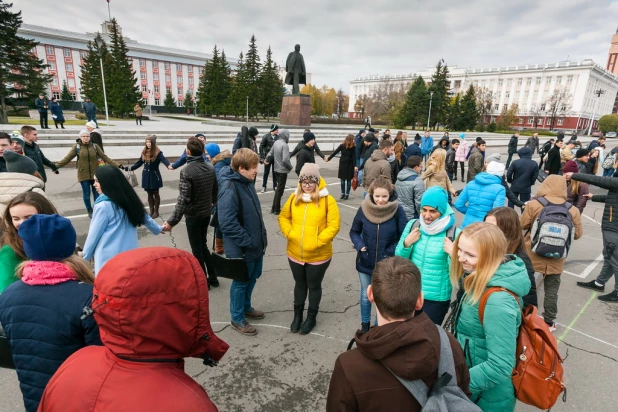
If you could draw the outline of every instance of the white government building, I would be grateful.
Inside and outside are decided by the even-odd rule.
[[[519,115],[514,126],[534,128],[550,128],[551,118],[548,101],[557,90],[564,90],[568,100],[558,113],[554,128],[563,129],[586,129],[590,124],[591,119],[594,115],[593,129],[597,127],[597,120],[604,114],[612,113],[618,91],[618,77],[590,60],[583,60],[578,62],[566,61],[550,64],[542,64],[475,69],[449,66],[451,92],[455,94],[460,92],[464,93],[472,83],[476,88],[485,88],[493,93],[492,119],[496,120],[506,105],[518,104]],[[403,87],[407,90],[419,75],[428,83],[435,71],[435,67],[431,67],[419,72],[400,75],[376,75],[352,79],[350,83],[349,116],[357,118],[362,115],[354,110],[356,99],[362,95],[372,96],[381,87],[392,85],[396,88]],[[594,93],[600,89],[605,93],[599,97]]]

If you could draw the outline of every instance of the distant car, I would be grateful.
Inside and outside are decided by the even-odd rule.
[[[603,135],[604,134],[600,131],[595,131],[591,133],[591,136],[594,137],[602,137]]]
[[[618,135],[616,132],[609,132],[605,134],[605,137],[610,138],[616,138]]]

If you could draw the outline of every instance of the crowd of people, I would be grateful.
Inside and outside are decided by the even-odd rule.
[[[516,133],[509,143],[507,165],[503,164],[499,153],[488,154],[486,141],[480,138],[470,144],[463,133],[452,139],[446,132],[435,145],[430,133],[417,134],[409,145],[404,130],[394,136],[368,127],[346,137],[328,158],[319,150],[314,133],[307,129],[297,148],[289,150],[289,131],[274,124],[257,144],[258,129],[243,127],[230,151],[208,142],[202,133],[190,138],[176,163],[170,163],[156,144],[156,136],[147,135],[139,161],[124,167],[105,154],[98,125],[91,120],[63,160],[53,163],[38,148],[36,128],[26,126],[11,135],[0,133],[0,235],[0,322],[8,340],[27,411],[81,410],[99,404],[113,411],[121,394],[127,394],[137,409],[172,410],[172,402],[182,398],[183,410],[216,410],[203,388],[183,372],[182,357],[196,357],[213,366],[229,348],[211,329],[208,311],[208,289],[220,286],[219,276],[229,276],[229,267],[242,268],[229,286],[230,328],[246,336],[255,336],[265,312],[253,306],[252,294],[263,271],[268,235],[256,186],[259,165],[264,163],[263,193],[272,173],[274,196],[270,212],[277,218],[294,284],[290,332],[308,335],[317,325],[324,279],[333,258],[333,242],[342,227],[339,207],[315,161],[316,154],[326,162],[339,155],[340,202],[347,200],[358,183],[364,194],[348,234],[355,250],[360,294],[360,326],[354,340],[356,347],[337,358],[327,400],[327,411],[419,409],[422,403],[404,382],[421,380],[429,387],[441,379],[442,349],[447,346],[454,370],[451,383],[483,411],[513,411],[516,400],[511,374],[517,358],[516,342],[523,317],[520,307],[537,307],[537,287],[544,290],[542,317],[548,331],[555,331],[561,275],[572,243],[583,235],[581,216],[588,200],[606,203],[602,222],[604,267],[597,279],[576,285],[601,292],[611,277],[618,278],[618,224],[612,213],[618,205],[618,180],[611,176],[618,168],[615,151],[605,154],[603,137],[584,148],[576,141],[550,140],[541,146],[536,133],[519,149]],[[90,224],[83,250],[77,243],[75,229],[45,196],[45,165],[55,173],[74,159]],[[191,253],[165,248],[138,249],[137,227],[144,226],[156,235],[172,231],[184,217]],[[181,167],[176,205],[167,220],[160,218],[161,163],[171,171]],[[148,213],[125,173],[142,168],[141,188],[148,193]],[[290,197],[282,199],[291,170],[298,174]],[[603,302],[618,302],[618,281],[612,292],[598,297]],[[452,185],[460,169],[465,188],[457,192]],[[590,185],[608,190],[607,195],[591,195]],[[208,246],[208,227],[215,227],[212,252]],[[458,227],[454,211],[463,213],[463,222]],[[611,172],[597,177],[598,165]],[[499,292],[484,296],[493,287],[503,288]],[[539,150],[541,165],[531,158]],[[88,376],[79,365],[89,363]],[[166,391],[151,390],[166,384]],[[533,195],[536,180],[542,183]],[[484,316],[478,316],[482,300]],[[99,393],[97,400],[86,395]]]

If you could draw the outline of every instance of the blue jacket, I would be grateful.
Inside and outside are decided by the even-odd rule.
[[[97,115],[96,114],[97,109],[95,104],[93,103],[95,102],[84,102],[82,106],[86,115],[89,116],[93,117]]]
[[[187,159],[188,157],[185,149],[181,155],[172,165],[173,169],[177,169],[177,168],[182,166],[187,163]],[[207,156],[206,152],[205,151],[202,155],[202,159],[203,158],[205,162],[210,163],[210,161]]]
[[[214,167],[218,183],[220,184],[220,176],[219,178],[221,171],[227,166],[228,168],[231,164],[231,157],[227,157],[214,163]]]
[[[355,136],[355,154],[356,162],[357,164],[360,160],[361,156],[361,151],[363,138],[360,133]]]
[[[65,120],[63,113],[62,107],[56,102],[51,101],[49,106],[53,118],[54,114],[56,117],[54,120],[58,122],[64,122]]]
[[[255,189],[254,182],[234,171],[229,167],[224,167],[218,176],[220,183],[217,204],[219,227],[223,235],[224,249],[228,258],[239,258],[244,257],[246,261],[255,261],[264,255],[267,244],[267,234],[262,215],[261,205]],[[242,219],[239,219],[239,210],[242,206]]]
[[[164,157],[163,153],[159,150],[157,157],[153,160],[149,162],[144,162],[142,156],[129,170],[135,170],[143,165],[144,167],[142,173],[142,180],[141,187],[147,191],[155,191],[163,187],[162,177],[160,173],[159,168],[161,161],[167,168],[170,164],[169,161]]]
[[[420,144],[421,151],[423,155],[428,154],[430,154],[433,148],[433,139],[431,136],[427,137],[422,136],[421,141],[421,146]]]
[[[422,156],[422,152],[420,147],[418,143],[414,141],[414,143],[408,146],[405,151],[405,155],[408,159],[411,156],[417,156],[421,157]]]
[[[105,195],[100,195],[95,202],[93,214],[83,252],[83,258],[88,261],[94,257],[95,261],[95,273],[98,273],[103,265],[109,260],[120,253],[138,248],[138,240],[137,227],[132,226],[123,210],[110,201]],[[161,233],[162,229],[149,215],[144,212],[144,224],[152,233],[156,235]]]
[[[396,246],[403,232],[407,222],[407,218],[404,210],[400,204],[396,213],[392,218],[380,224],[372,223],[365,215],[361,206],[358,210],[350,230],[350,238],[357,252],[356,265],[356,271],[367,274],[372,274],[374,268],[376,263],[388,257],[394,256]],[[364,246],[368,249],[365,251],[360,251]],[[370,195],[366,198],[371,201]]]
[[[460,212],[466,214],[461,225],[461,229],[472,223],[483,221],[486,215],[491,209],[504,206],[506,193],[500,177],[483,172],[481,172],[471,181],[466,185],[453,206]]]
[[[84,306],[90,306],[94,286],[76,281],[69,281],[53,285],[43,285],[31,286],[19,280],[10,285],[0,296],[0,322],[5,330],[10,343],[13,359],[17,372],[26,410],[30,412],[36,412],[45,388],[50,379],[65,360],[80,348],[90,345],[101,345],[98,327],[92,316],[80,320]]]
[[[507,173],[507,180],[511,185],[510,190],[515,193],[531,193],[531,187],[535,184],[539,171],[538,163],[532,160],[532,150],[528,147],[523,147],[517,151],[519,159],[514,161],[510,166]]]

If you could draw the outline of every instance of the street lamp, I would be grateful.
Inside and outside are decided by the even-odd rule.
[[[430,93],[430,101],[429,112],[427,126],[427,130],[429,130],[430,124],[431,113],[432,103],[432,98],[434,93],[432,90]]]
[[[249,96],[247,96],[246,105],[246,122],[248,125],[249,115]]]
[[[340,97],[337,97],[338,106],[337,109],[337,118],[340,119]]]
[[[97,36],[94,41],[97,48],[100,60],[100,64],[102,79],[104,98],[107,127],[108,126],[109,126],[108,103],[107,105],[106,90],[105,83],[103,66],[102,61],[102,48],[105,44],[103,40],[100,36]]]
[[[597,105],[595,105],[594,108],[588,132],[588,135],[591,135],[592,128],[594,120],[596,113]],[[605,90],[599,89],[594,92],[600,100],[601,95],[605,94]]]

